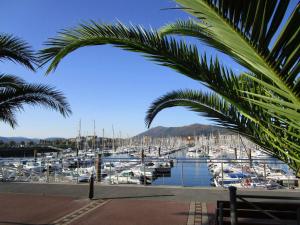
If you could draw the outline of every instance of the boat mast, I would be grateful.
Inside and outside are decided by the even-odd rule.
[[[113,138],[112,139],[112,150],[115,150],[114,135],[114,126],[112,125]]]
[[[119,146],[122,147],[122,133],[123,132],[119,131],[119,136],[120,134],[119,139],[120,137],[119,142]]]
[[[78,152],[81,146],[80,147],[81,141],[81,120],[80,118],[79,123],[78,136],[77,141],[77,145],[76,154],[78,157]]]
[[[93,144],[92,149],[93,150],[95,151],[96,149],[96,133],[95,120],[94,121],[94,128],[93,139],[93,143],[92,146]]]
[[[105,146],[104,143],[105,145],[104,140],[104,127],[102,130],[102,153],[104,150]]]

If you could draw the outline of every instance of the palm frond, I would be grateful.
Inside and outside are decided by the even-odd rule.
[[[177,0],[183,5],[183,9],[193,14],[197,18],[187,21],[182,21],[166,26],[159,32],[152,30],[148,31],[139,26],[126,26],[120,23],[114,25],[100,24],[93,22],[82,24],[75,28],[61,31],[56,38],[50,38],[46,44],[46,48],[40,51],[41,66],[50,62],[47,73],[54,71],[62,59],[75,50],[85,46],[109,44],[127,50],[140,53],[161,65],[169,67],[186,76],[198,81],[212,90],[215,94],[204,94],[200,92],[186,91],[172,92],[155,101],[148,112],[146,122],[149,127],[156,114],[165,108],[177,106],[184,106],[210,118],[220,125],[243,134],[251,140],[267,149],[268,153],[286,162],[295,169],[300,168],[300,130],[299,121],[300,109],[299,48],[298,40],[299,34],[299,3],[278,36],[277,33],[288,6],[288,1],[278,0],[275,5],[273,0],[236,1],[232,0]],[[207,44],[232,57],[248,70],[239,76],[219,63],[218,59],[207,58],[204,52],[200,55],[196,46],[165,35],[176,34],[192,36],[196,37]]]
[[[147,31],[141,27],[138,26],[134,27],[127,27],[120,23],[114,25],[98,24],[92,21],[90,24],[82,24],[76,28],[60,32],[58,37],[49,39],[46,45],[48,48],[41,50],[39,55],[42,65],[50,61],[51,63],[46,73],[48,73],[55,69],[61,60],[68,54],[77,49],[85,46],[111,44],[129,51],[142,52],[147,57],[161,64],[172,68],[191,77],[197,76],[197,74],[199,58],[196,46],[188,45],[183,42],[178,43],[173,39],[169,40],[165,38],[161,38],[157,32]]]
[[[167,94],[154,101],[147,112],[147,115],[145,121],[148,128],[157,114],[161,111],[167,108],[181,106],[185,107],[204,116],[209,118],[219,125],[235,132],[238,132],[245,136],[265,149],[268,149],[269,153],[276,155],[276,157],[286,162],[290,159],[292,159],[294,163],[299,163],[300,147],[296,144],[299,139],[299,135],[295,135],[295,131],[291,132],[293,135],[287,135],[287,131],[281,127],[275,127],[274,121],[273,119],[266,118],[267,121],[261,121],[265,123],[256,124],[241,114],[237,108],[226,101],[226,100],[215,94],[210,93],[206,94],[198,91],[188,90],[182,90],[178,91],[174,91]],[[281,139],[274,135],[277,131],[277,135],[282,133],[282,137],[289,136],[286,138]],[[273,125],[273,127],[269,126]]]
[[[18,123],[17,122],[15,112],[10,110],[11,109],[0,107],[0,120],[4,122],[4,123],[8,123],[12,128],[16,127]]]
[[[5,88],[16,88],[22,85],[26,84],[26,82],[22,79],[13,75],[6,74],[2,73],[0,73],[0,89]]]
[[[23,84],[13,85],[9,85],[9,88],[4,88],[0,88],[0,118],[3,122],[7,122],[13,127],[15,127],[17,123],[16,122],[15,113],[18,111],[23,110],[24,105],[40,105],[57,111],[61,113],[65,117],[71,114],[71,110],[69,105],[64,96],[60,91],[58,91],[51,87],[44,85],[34,85],[21,82]],[[8,77],[9,79],[13,79],[15,77]],[[5,80],[4,77],[2,77],[2,80]],[[15,88],[10,88],[12,86]],[[1,82],[0,86],[1,87]]]
[[[148,57],[162,65],[172,68],[179,72],[200,82],[225,97],[231,99],[238,95],[234,91],[238,81],[237,77],[232,71],[227,69],[220,64],[217,59],[214,62],[212,59],[208,60],[205,55],[200,57],[195,46],[187,45],[183,41],[177,42],[173,39],[164,38],[154,31],[147,31],[140,27],[127,27],[121,24],[113,25],[98,24],[92,21],[90,24],[83,24],[76,28],[64,31],[56,38],[50,39],[47,44],[48,47],[40,52],[41,59],[44,64],[51,60],[47,73],[56,68],[59,63],[65,56],[78,48],[91,45],[95,45],[112,44],[130,51],[143,52]],[[248,114],[241,104],[235,106],[243,111],[244,115]],[[237,105],[243,98],[236,98],[231,102],[235,101]],[[229,94],[228,89],[232,90]],[[281,92],[285,93],[284,91],[280,90]]]
[[[11,35],[1,34],[0,35],[0,61],[7,60],[8,60],[19,63],[23,65],[31,70],[35,71],[34,64],[36,64],[36,58],[34,54],[34,52],[28,44],[22,40],[18,38]]]
[[[176,70],[184,75],[201,82],[214,90],[222,90],[227,93],[227,85],[233,87],[234,83],[238,82],[237,76],[230,70],[221,65],[216,58],[214,61],[212,58],[208,59],[204,54],[200,57],[197,49],[195,45],[189,45],[182,41],[178,42],[172,38],[169,39],[161,37],[156,31],[148,31],[139,26],[135,27],[127,27],[120,23],[116,25],[99,24],[92,22],[89,24],[81,24],[79,27],[61,32],[58,37],[50,39],[45,45],[49,47],[39,51],[40,58],[43,65],[50,61],[50,65],[47,70],[48,73],[55,69],[63,58],[67,55],[79,48],[92,45],[97,45],[112,44],[123,49],[136,52],[142,52],[145,57],[157,62],[161,65],[169,67]]]
[[[255,74],[275,83],[280,89],[288,93],[292,102],[300,104],[300,99],[294,82],[297,75],[294,69],[299,67],[299,55],[300,47],[298,43],[300,35],[300,12],[299,10],[300,4],[298,3],[292,14],[278,37],[276,38],[276,32],[280,27],[282,19],[285,14],[289,2],[285,0],[277,1],[272,0],[260,1],[258,0],[237,2],[233,0],[222,0],[218,1],[210,0],[175,0],[183,6],[183,9],[198,18],[198,21],[190,21],[184,22],[180,21],[174,24],[168,25],[161,30],[161,34],[178,34],[195,36],[210,45],[234,58],[237,62],[244,66]],[[269,45],[272,39],[276,39],[275,44],[269,50]]]
[[[150,126],[153,120],[158,113],[164,109],[177,106],[187,106],[190,110],[195,111],[209,117],[218,124],[231,129],[238,131],[235,127],[237,127],[240,122],[231,119],[229,115],[232,113],[236,113],[236,110],[232,110],[231,105],[226,103],[225,101],[215,94],[205,94],[199,91],[187,90],[179,90],[170,92],[154,101],[148,111],[145,121],[147,127],[151,127]],[[240,115],[240,113],[237,113],[237,119]]]

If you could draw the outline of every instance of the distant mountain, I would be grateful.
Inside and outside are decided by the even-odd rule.
[[[2,142],[7,143],[11,141],[15,141],[17,143],[21,143],[22,141],[26,142],[30,142],[31,141],[35,143],[38,143],[40,139],[34,138],[18,137],[0,137],[0,141],[4,141]]]
[[[228,130],[216,126],[208,125],[197,124],[193,124],[191,125],[179,127],[166,127],[160,126],[152,128],[144,132],[137,135],[135,136],[138,137],[146,136],[155,137],[159,137],[180,136],[190,136],[197,135],[195,136],[202,135],[208,135],[212,133],[215,134],[219,132],[221,134],[230,134],[232,133]]]
[[[48,137],[50,138],[41,139],[44,140],[49,141],[53,141],[60,140],[58,141],[62,140],[65,140],[65,138],[59,137]]]
[[[20,143],[23,141],[25,142],[29,142],[31,141],[35,143],[39,143],[41,139],[42,140],[51,141],[61,140],[65,140],[65,138],[57,137],[51,137],[43,139],[34,138],[20,137],[0,137],[0,141],[4,141],[2,142],[7,143],[11,141],[14,141],[19,144]]]

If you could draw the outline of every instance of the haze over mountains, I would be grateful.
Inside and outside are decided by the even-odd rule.
[[[152,128],[135,136],[136,137],[148,136],[151,137],[164,137],[179,136],[208,135],[212,133],[215,134],[218,132],[221,134],[228,134],[232,133],[228,130],[215,126],[211,125],[193,124],[191,125],[179,127],[166,127],[160,126]],[[36,143],[41,139],[34,138],[20,137],[0,137],[0,141],[7,143],[11,141],[16,141],[14,142],[19,143],[23,141],[26,142],[32,141]],[[42,140],[52,140],[63,139],[65,138],[55,137],[50,137]]]
[[[180,136],[190,136],[197,135],[195,136],[204,135],[208,135],[212,133],[215,134],[219,132],[221,134],[228,134],[232,133],[228,130],[215,126],[211,125],[193,124],[191,125],[179,127],[166,127],[160,126],[149,129],[149,130],[139,134],[135,137],[147,136],[154,137],[159,137]]]
[[[37,143],[41,140],[57,140],[59,139],[60,140],[65,138],[56,137],[52,137],[43,139],[34,138],[20,137],[0,137],[0,141],[4,142],[5,143],[9,143],[7,142],[13,141],[17,143],[21,143],[22,141],[26,142],[30,142],[31,141],[35,143]]]

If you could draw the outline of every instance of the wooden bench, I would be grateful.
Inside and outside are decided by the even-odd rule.
[[[236,187],[230,187],[230,201],[217,201],[216,218],[216,225],[268,225],[270,224],[275,225],[279,224],[284,225],[300,225],[300,197],[267,196],[243,195],[236,195]]]

